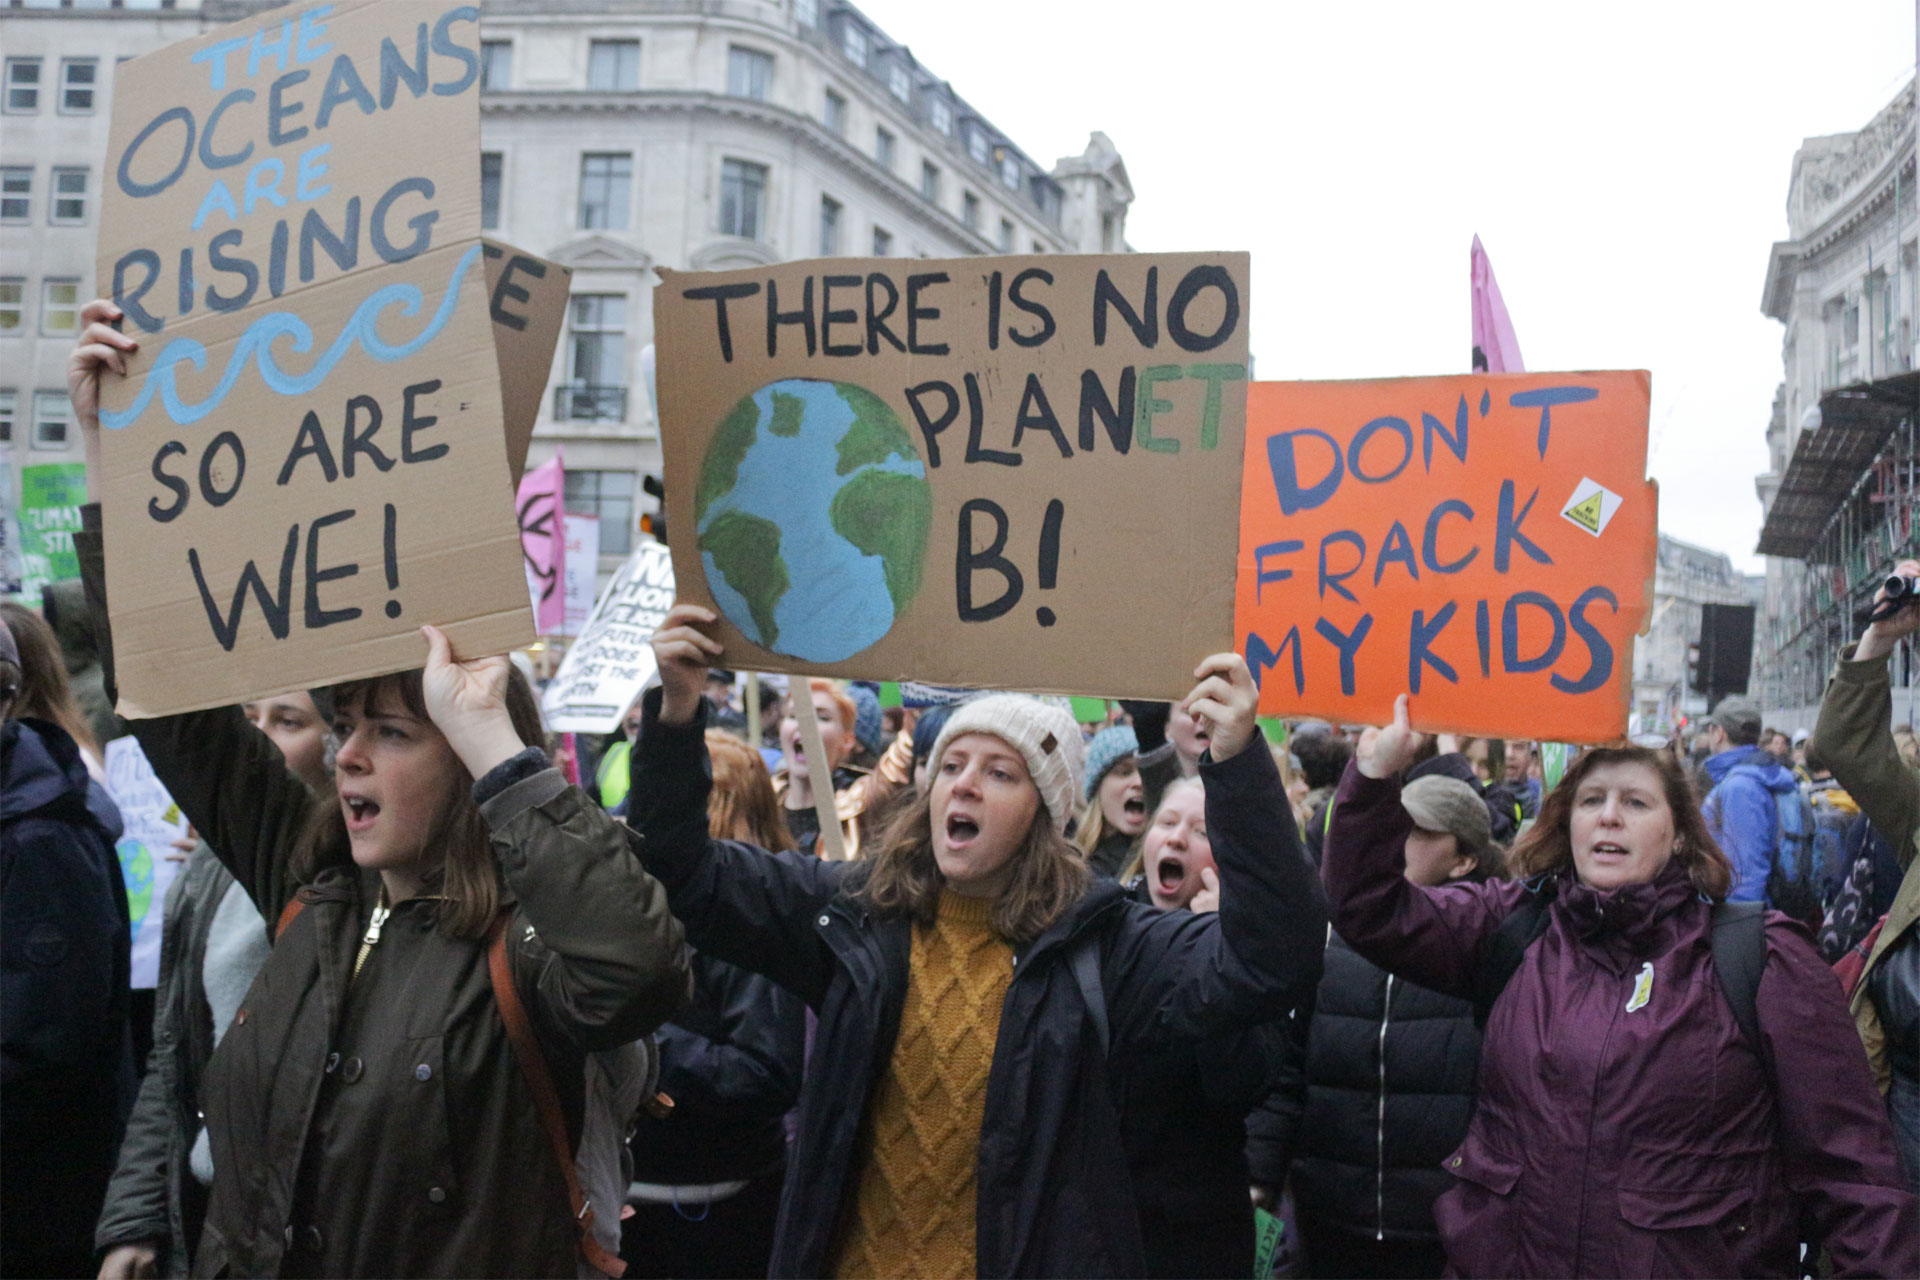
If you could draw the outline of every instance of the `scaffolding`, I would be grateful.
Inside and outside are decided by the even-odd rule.
[[[1800,561],[1801,572],[1788,575],[1787,589],[1763,622],[1757,695],[1769,709],[1817,706],[1841,650],[1859,636],[1875,594],[1898,561],[1920,555],[1920,372],[1904,374],[1827,393],[1821,400],[1821,426],[1802,433],[1767,517],[1757,552]],[[1916,676],[1911,645],[1903,645],[1892,671],[1896,690],[1914,690]]]

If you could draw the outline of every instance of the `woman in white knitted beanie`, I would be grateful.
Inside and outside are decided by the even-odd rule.
[[[631,814],[644,864],[664,885],[693,946],[786,985],[819,1013],[791,1163],[808,1174],[786,1183],[770,1275],[1148,1275],[1125,1138],[1130,1071],[1151,1053],[1281,1018],[1317,982],[1325,915],[1317,877],[1303,850],[1277,770],[1253,725],[1257,693],[1243,659],[1231,653],[1205,658],[1183,706],[1210,729],[1200,768],[1223,907],[1212,915],[1156,911],[1088,872],[1083,853],[1063,835],[1084,777],[1081,733],[1065,711],[1032,698],[994,693],[957,707],[933,744],[930,788],[850,863],[762,853],[707,837],[702,688],[706,666],[722,657],[710,609],[678,604],[653,637],[662,686],[648,694],[633,763]],[[1246,1233],[1242,1269],[1252,1268],[1251,1222]]]

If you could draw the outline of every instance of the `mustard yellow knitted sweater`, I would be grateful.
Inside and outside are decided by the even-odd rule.
[[[972,1277],[975,1273],[976,1160],[988,1077],[998,1033],[1003,998],[1012,974],[1012,946],[990,929],[991,901],[943,893],[933,923],[913,927],[908,983],[899,1032],[887,1069],[872,1092],[861,1134],[854,1197],[830,1273],[842,1277]]]

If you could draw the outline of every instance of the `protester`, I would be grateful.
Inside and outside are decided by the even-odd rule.
[[[1920,604],[1910,603],[1889,617],[1869,623],[1856,644],[1843,651],[1825,695],[1809,752],[1810,759],[1831,770],[1890,844],[1905,869],[1892,902],[1867,945],[1867,954],[1850,994],[1853,1016],[1890,1114],[1908,1184],[1920,1193],[1920,873],[1913,855],[1920,836],[1920,771],[1901,758],[1892,734],[1889,659],[1901,639],[1920,629]],[[1920,577],[1920,561],[1908,560],[1896,566],[1896,574]]]
[[[0,628],[0,886],[0,1128],[6,1152],[0,1164],[0,1276],[78,1277],[93,1274],[93,1226],[104,1197],[133,1083],[128,1021],[131,929],[125,886],[114,846],[122,831],[119,815],[88,773],[74,739],[56,723],[15,714],[24,687],[46,688],[52,676],[37,666],[58,653],[37,653],[28,676],[9,612]]]
[[[622,1224],[622,1251],[632,1277],[728,1277],[765,1275],[772,1250],[774,1225],[788,1168],[784,1117],[798,1101],[805,1048],[805,1011],[798,999],[772,981],[699,951],[692,953],[694,988],[690,1005],[657,1031],[661,1062],[659,1087],[675,1104],[666,1114],[642,1113],[631,1140],[634,1182],[627,1197],[636,1212]],[[776,852],[795,849],[759,753],[728,733],[710,728],[705,737],[714,783],[707,802],[709,830],[717,837]]]
[[[1629,746],[1588,751],[1573,765],[1509,860],[1524,881],[1428,888],[1409,882],[1400,852],[1410,825],[1396,777],[1419,747],[1402,695],[1393,722],[1360,752],[1339,789],[1323,867],[1336,930],[1362,955],[1399,976],[1488,1009],[1476,1104],[1466,1140],[1444,1165],[1458,1181],[1434,1206],[1450,1270],[1472,1276],[1603,1275],[1797,1275],[1801,1223],[1816,1234],[1836,1275],[1920,1274],[1920,1213],[1900,1174],[1887,1121],[1833,978],[1800,929],[1781,918],[1718,910],[1732,877],[1677,772],[1648,750]]]
[[[1793,756],[1791,738],[1786,732],[1771,728],[1764,728],[1760,738],[1760,745],[1781,766],[1791,772],[1793,765]]]
[[[1114,1093],[1136,1053],[1230,1033],[1279,1017],[1317,978],[1321,916],[1310,866],[1300,853],[1269,753],[1244,749],[1254,738],[1255,686],[1237,655],[1208,658],[1186,706],[1210,727],[1211,750],[1201,763],[1223,888],[1219,914],[1163,913],[1123,901],[1120,887],[1093,879],[1064,834],[1083,766],[1080,730],[1062,710],[1012,694],[979,698],[953,711],[932,751],[934,786],[853,864],[834,864],[707,839],[699,685],[721,646],[699,630],[717,619],[708,609],[678,604],[653,639],[663,679],[636,751],[635,793],[643,859],[662,879],[696,946],[781,981],[820,1013],[792,1160],[808,1177],[786,1183],[771,1275],[1141,1275],[1146,1265]]]
[[[134,730],[161,781],[277,930],[276,945],[208,1068],[200,1093],[217,1173],[193,1269],[204,1275],[580,1275],[583,1260],[604,1272],[617,1267],[617,1191],[601,1220],[577,1188],[575,1163],[595,1169],[617,1160],[626,1116],[596,1105],[603,1060],[650,1031],[685,1002],[689,981],[681,929],[635,856],[632,838],[546,763],[537,707],[525,677],[503,656],[456,662],[446,636],[426,626],[427,668],[333,688],[337,796],[317,797],[235,707],[135,721]],[[91,474],[99,475],[98,378],[137,344],[106,325],[119,310],[95,300],[68,375]],[[76,540],[111,694],[114,674],[98,504],[86,505]],[[557,1158],[530,1079],[553,1091],[574,1162]],[[512,1025],[532,1041],[522,1058]]]
[[[1075,833],[1075,843],[1086,853],[1088,866],[1096,875],[1116,877],[1133,852],[1135,841],[1147,824],[1148,812],[1144,782],[1138,765],[1138,743],[1132,726],[1115,724],[1097,732],[1087,744],[1087,760],[1081,798],[1085,805]]]
[[[1217,910],[1219,889],[1218,872],[1208,835],[1208,806],[1200,780],[1180,777],[1168,785],[1143,836],[1136,857],[1121,877],[1136,899],[1162,910],[1189,908],[1195,911]]]
[[[72,690],[58,643],[51,626],[38,614],[13,601],[0,602],[0,620],[9,630],[19,651],[22,681],[14,711],[19,718],[47,721],[59,726],[77,744],[91,779],[104,786],[106,778],[102,748]]]
[[[1303,804],[1310,812],[1304,829],[1306,850],[1316,863],[1320,860],[1328,816],[1328,805],[1352,752],[1352,745],[1326,731],[1324,725],[1320,732],[1300,732],[1291,740],[1291,749],[1300,762],[1302,775],[1309,789]]]
[[[85,719],[92,739],[102,745],[126,732],[104,690],[98,647],[82,584],[77,578],[46,583],[42,590],[41,612],[58,640],[62,661],[76,701]]]
[[[1198,777],[1200,761],[1208,746],[1210,727],[1205,721],[1192,715],[1179,703],[1174,703],[1165,730],[1166,739],[1172,743],[1181,776]]]
[[[1762,721],[1757,706],[1745,698],[1726,697],[1707,720],[1706,735],[1710,753],[1703,767],[1714,785],[1701,805],[1708,832],[1733,865],[1734,881],[1727,898],[1732,901],[1762,901],[1817,929],[1823,909],[1815,884],[1815,817],[1792,774],[1759,745]]]
[[[1542,798],[1542,780],[1537,776],[1538,752],[1533,741],[1522,739],[1507,739],[1504,746],[1504,763],[1502,780],[1513,792],[1520,807],[1522,820],[1536,818]]]
[[[631,774],[629,759],[632,742],[639,729],[639,701],[637,697],[623,715],[619,729],[609,736],[594,772],[594,795],[603,809],[612,812],[620,809],[625,802]]]
[[[1316,1277],[1440,1277],[1446,1265],[1432,1206],[1451,1181],[1440,1163],[1465,1137],[1475,1094],[1479,1034],[1470,1002],[1400,980],[1362,957],[1330,929],[1323,976],[1312,1001],[1294,1014],[1284,1054],[1282,1086],[1247,1123],[1255,1174],[1273,1200],[1289,1173],[1308,1273]],[[1502,873],[1489,805],[1476,782],[1431,774],[1406,783],[1399,795],[1411,824],[1402,849],[1406,880],[1424,887],[1483,882]]]
[[[809,682],[814,698],[814,712],[834,791],[835,806],[842,823],[844,852],[848,860],[858,856],[861,825],[857,820],[864,807],[864,788],[855,785],[869,775],[845,765],[855,746],[854,731],[858,713],[855,703],[836,682],[814,677]],[[781,802],[788,825],[801,851],[826,854],[819,844],[820,830],[797,698],[790,698],[778,730],[783,762],[773,776],[774,789]]]
[[[271,949],[269,930],[249,895],[204,842],[198,840],[166,896],[151,1052],[95,1233],[95,1245],[106,1254],[100,1280],[162,1275],[187,1276],[200,1232],[213,1175],[210,1138],[199,1116],[200,1087],[209,1060]],[[309,694],[300,692],[259,699],[242,706],[248,721],[279,749],[289,769],[317,796],[331,792],[329,729]]]

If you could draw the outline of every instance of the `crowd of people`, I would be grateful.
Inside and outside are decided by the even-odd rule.
[[[1404,696],[1390,725],[1260,724],[1254,679],[1236,654],[1195,655],[1192,692],[1176,703],[1119,702],[1085,725],[1058,699],[949,690],[891,708],[862,683],[761,681],[763,738],[752,742],[710,610],[679,603],[653,637],[659,679],[568,779],[526,674],[504,655],[462,659],[428,626],[417,670],[189,714],[117,723],[107,554],[93,504],[76,539],[82,580],[0,614],[0,831],[5,1060],[0,1275],[1263,1276],[1920,1275],[1920,766],[1892,726],[1888,656],[1920,627],[1920,605],[1872,623],[1840,663],[1811,734],[1776,733],[1744,699],[1723,701],[1695,740],[1629,741],[1577,751],[1415,732]],[[167,899],[157,983],[143,1002],[130,990],[130,915],[101,747],[130,733],[192,827]],[[75,417],[97,468],[98,386],[136,345],[95,301],[69,370]]]

